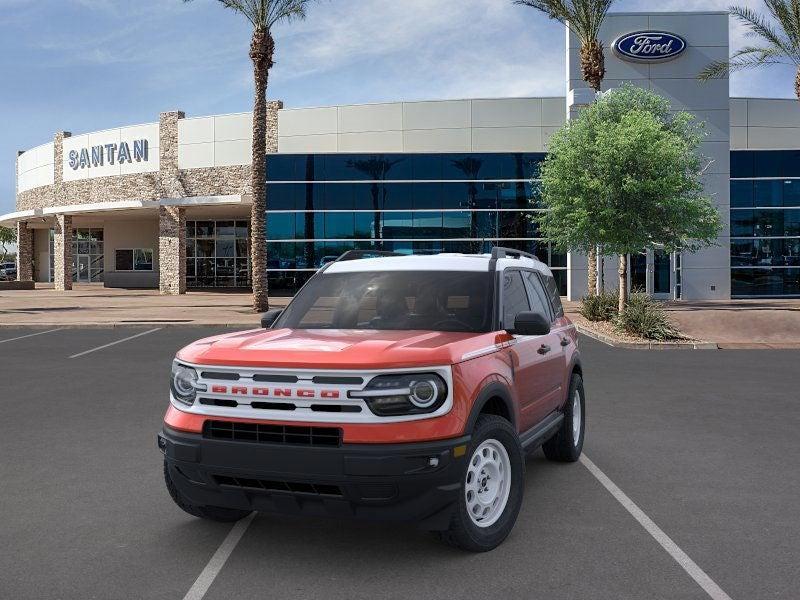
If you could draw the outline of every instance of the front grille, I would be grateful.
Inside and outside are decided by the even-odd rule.
[[[341,428],[279,425],[269,424],[233,422],[223,421],[207,421],[204,427],[204,436],[208,438],[248,442],[282,444],[314,446],[341,446],[342,432]]]
[[[338,485],[326,484],[298,483],[292,482],[266,480],[249,478],[218,475],[214,475],[213,478],[218,485],[222,485],[243,488],[262,490],[270,492],[284,492],[325,496],[343,497],[342,489]]]

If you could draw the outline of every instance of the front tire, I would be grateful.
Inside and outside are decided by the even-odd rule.
[[[524,455],[517,433],[507,420],[493,415],[484,415],[478,418],[467,452],[468,461],[465,467],[457,505],[448,530],[438,533],[441,540],[460,549],[475,552],[485,552],[493,549],[503,542],[513,528],[521,506],[524,492]]]
[[[578,460],[582,452],[585,430],[585,396],[582,378],[578,373],[573,373],[571,379],[568,398],[564,410],[564,419],[558,431],[553,437],[543,444],[543,450],[545,455],[549,460],[559,462],[574,462]]]
[[[193,503],[182,494],[175,484],[170,473],[169,466],[165,459],[163,467],[165,483],[168,491],[175,504],[185,512],[196,517],[221,522],[236,522],[249,515],[252,511],[211,506],[200,506]]]

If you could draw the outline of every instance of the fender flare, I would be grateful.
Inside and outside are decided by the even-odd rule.
[[[472,432],[479,416],[484,407],[489,400],[494,397],[499,397],[503,402],[511,419],[511,424],[516,430],[517,424],[517,416],[514,404],[509,388],[504,384],[495,380],[482,388],[472,406],[467,422],[465,430],[466,433]]]

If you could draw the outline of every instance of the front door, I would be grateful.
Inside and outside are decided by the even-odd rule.
[[[77,282],[90,282],[90,260],[88,255],[79,255],[77,258]]]
[[[661,299],[667,299],[671,298],[671,275],[672,271],[670,254],[661,249],[656,249],[652,251],[653,255],[652,278],[652,296]]]
[[[633,293],[646,293],[654,298],[664,300],[673,298],[673,281],[672,256],[662,249],[648,249],[648,250],[629,255],[629,290]]]

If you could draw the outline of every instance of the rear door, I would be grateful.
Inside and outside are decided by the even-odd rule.
[[[549,335],[543,336],[530,336],[514,335],[514,341],[508,350],[514,374],[514,385],[517,398],[520,405],[520,431],[524,431],[534,426],[553,409],[548,408],[552,401],[554,377],[550,372],[554,367],[552,356],[558,346],[557,336]],[[550,319],[550,312],[545,312],[538,298],[531,298],[523,278],[526,272],[516,269],[508,269],[503,272],[501,282],[502,327],[506,329],[512,329],[516,315],[520,312],[532,310],[541,312]]]

